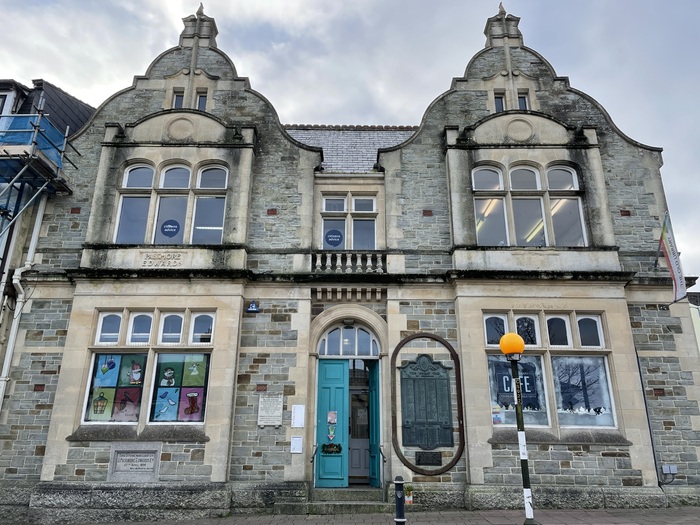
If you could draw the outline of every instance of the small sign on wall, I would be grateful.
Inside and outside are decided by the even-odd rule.
[[[267,425],[278,427],[282,425],[283,413],[283,394],[267,393],[262,393],[259,395],[258,418],[257,423],[259,427],[263,427]]]
[[[116,442],[112,444],[110,455],[110,463],[108,469],[107,481],[120,482],[153,482],[158,481],[161,451],[161,444],[145,443],[124,443]]]

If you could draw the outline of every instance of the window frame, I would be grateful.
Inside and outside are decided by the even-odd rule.
[[[99,313],[98,323],[98,327],[96,331],[94,342],[95,345],[104,346],[114,346],[118,345],[121,336],[123,324],[123,313],[115,311],[104,311]],[[109,332],[109,334],[113,334],[117,336],[114,341],[102,341],[100,340],[104,334],[103,330],[105,319],[113,316],[119,318],[119,326],[117,332]]]
[[[378,196],[376,192],[368,193],[361,191],[349,191],[341,193],[329,191],[322,194],[321,221],[321,246],[323,251],[376,251],[378,244],[377,234],[378,230]],[[362,222],[372,222],[371,248],[358,248],[357,246],[360,242],[362,232],[356,230],[356,224]],[[339,226],[329,229],[330,221],[342,222],[342,228],[343,240],[336,248],[327,243],[327,233],[335,229],[341,230]],[[358,200],[372,201],[372,210],[358,210],[356,204]],[[342,201],[343,205],[342,209],[329,209],[329,201]]]
[[[178,88],[173,90],[173,95],[171,101],[171,109],[184,109],[184,89]]]
[[[602,429],[619,428],[618,417],[615,402],[616,393],[613,387],[611,355],[612,351],[606,344],[605,314],[579,311],[561,312],[541,310],[534,312],[515,312],[511,310],[499,312],[482,311],[485,349],[488,359],[500,358],[499,345],[488,342],[486,322],[490,317],[504,320],[505,326],[517,327],[517,319],[525,317],[534,318],[536,327],[547,326],[547,338],[539,333],[537,345],[525,345],[530,349],[526,355],[531,357],[540,356],[542,360],[542,372],[546,395],[546,407],[551,428],[581,428]],[[563,402],[566,394],[560,392],[561,382],[557,367],[558,358],[581,359],[581,366],[586,365],[586,359],[594,358],[602,360],[603,368],[598,365],[597,380],[600,390],[593,395],[609,403],[609,407],[590,407],[584,412],[578,412],[581,416],[577,422],[574,416],[564,415]],[[600,346],[582,346],[578,319],[595,319],[598,336],[601,342]],[[547,322],[552,319],[559,319],[564,321],[567,330],[568,346],[551,344]],[[514,426],[510,423],[504,423],[504,417],[497,421],[497,413],[501,415],[501,410],[491,407],[495,425]],[[607,418],[603,422],[609,420],[614,424],[585,424],[586,418],[596,421],[595,417],[591,419],[592,415]],[[499,388],[492,384],[492,370],[489,364],[489,388],[493,399],[494,388]],[[604,374],[605,384],[599,383]],[[571,323],[576,318],[575,330]]]
[[[513,164],[506,172],[490,164],[476,165],[471,171],[471,182],[476,240],[478,246],[516,247],[520,248],[535,247],[588,247],[589,243],[584,211],[584,204],[577,171],[570,167],[556,163],[543,170],[531,165],[518,162]],[[557,233],[563,225],[570,224],[557,219],[556,213],[566,201],[574,203],[576,210],[575,218],[577,230],[573,232],[576,242],[567,242],[566,236],[560,233],[557,241]],[[570,174],[572,189],[549,188],[549,174],[557,169]],[[499,174],[499,188],[488,188],[486,184],[477,183],[481,171],[495,172]],[[490,225],[491,238],[481,231],[496,202],[500,202],[503,210],[503,223],[500,216],[493,216]],[[534,187],[517,187],[515,175],[525,170],[534,174]],[[539,201],[539,215],[534,207],[529,201]],[[573,231],[573,227],[569,227],[566,232]],[[569,221],[573,221],[569,212]]]
[[[158,309],[142,310],[125,308],[121,310],[99,310],[95,320],[93,344],[86,349],[90,354],[90,364],[82,404],[81,424],[92,425],[188,424],[205,425],[208,408],[208,394],[210,387],[210,374],[213,353],[217,312],[213,310],[196,310],[184,309],[175,311]],[[182,388],[198,387],[204,390],[200,402],[201,417],[185,420],[155,421],[153,417],[156,404],[155,396],[159,388],[157,381],[158,363],[163,355],[183,356],[183,362],[196,362],[199,355],[206,365],[201,385],[195,385],[191,380],[186,386],[183,382]],[[137,414],[130,419],[120,418],[116,411],[117,395],[124,391],[131,392],[135,388],[139,388],[139,402],[133,403]],[[179,343],[163,343],[160,336],[165,317],[173,315],[182,315],[182,329]],[[116,342],[107,344],[99,342],[103,319],[111,315],[117,315],[120,320],[120,331]],[[204,315],[211,317],[211,339],[207,342],[194,342],[190,336],[184,337],[184,331],[193,334],[196,319]],[[134,320],[144,315],[152,319],[148,343],[131,342]],[[105,392],[108,387],[113,391],[105,396],[107,404],[102,405],[103,410],[109,408],[110,416],[91,418],[92,409],[100,391]],[[133,383],[131,375],[134,359],[138,363],[139,383]],[[109,381],[110,386],[95,381],[103,376]],[[153,337],[153,329],[158,326],[159,336]],[[125,363],[124,359],[132,359],[132,364]],[[125,374],[129,376],[129,382],[125,383]],[[114,365],[106,366],[111,359]],[[191,376],[198,375],[190,371]]]
[[[224,242],[230,174],[229,168],[221,163],[208,163],[198,169],[195,177],[193,168],[181,162],[169,162],[156,169],[151,165],[140,163],[128,166],[124,171],[118,193],[118,204],[113,239],[114,244],[144,244],[152,246],[191,246],[215,244],[220,246]],[[197,205],[207,198],[221,199],[220,212],[214,217],[216,224],[212,226],[206,223],[213,217],[202,218],[207,229],[215,229],[219,232],[218,239],[207,238],[205,242],[196,241],[198,224]],[[149,168],[152,172],[151,186],[128,186],[129,174],[140,168]],[[218,187],[203,187],[202,178],[206,170],[222,170],[223,176],[222,184]],[[167,179],[168,173],[178,169],[187,170],[188,176],[187,186],[173,185]],[[127,222],[129,217],[134,217],[133,213],[125,214],[126,202],[129,198],[134,201],[131,205],[138,213],[137,220],[132,223]],[[171,236],[162,231],[162,226],[170,220],[176,222],[179,227]],[[168,217],[160,217],[165,204],[175,207]],[[143,231],[142,240],[137,234]],[[145,201],[139,205],[136,199]],[[174,223],[170,229],[176,228]]]

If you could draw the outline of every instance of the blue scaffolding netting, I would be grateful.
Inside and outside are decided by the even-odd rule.
[[[13,115],[0,117],[0,145],[24,145],[31,146],[36,139],[37,148],[46,158],[56,165],[58,169],[62,169],[62,150],[65,140],[64,135],[45,118],[38,115]]]

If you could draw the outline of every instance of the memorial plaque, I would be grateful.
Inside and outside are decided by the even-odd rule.
[[[155,468],[155,462],[156,460],[155,451],[140,452],[134,451],[116,451],[115,472],[152,472]]]
[[[440,452],[432,452],[416,451],[415,457],[416,465],[421,466],[442,466],[442,456]]]
[[[412,362],[400,367],[402,426],[402,442],[404,446],[416,446],[426,450],[430,450],[443,446],[453,446],[452,417],[452,407],[449,377],[449,369],[439,363],[434,363],[432,357],[426,354],[421,354]]]
[[[108,468],[107,481],[114,482],[158,482],[162,444],[157,443],[113,442],[110,457],[110,463]]]
[[[277,426],[282,426],[283,410],[283,394],[271,394],[267,393],[259,395],[258,418],[258,426],[261,427],[268,425]]]

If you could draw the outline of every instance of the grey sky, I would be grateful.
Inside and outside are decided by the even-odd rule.
[[[483,31],[486,19],[498,12],[498,0],[356,0],[349,2],[326,0],[205,0],[205,13],[215,18],[219,29],[218,46],[232,58],[239,75],[249,77],[252,87],[270,100],[284,123],[418,125],[429,103],[450,87],[452,77],[462,76],[469,59],[485,45]],[[505,0],[506,11],[520,17],[525,44],[542,54],[561,76],[568,76],[571,84],[601,102],[621,130],[638,142],[664,148],[662,173],[674,229],[686,275],[700,275],[700,247],[698,243],[700,188],[694,156],[698,151],[696,92],[700,77],[694,44],[700,4],[697,0],[662,2],[655,0]],[[177,44],[183,17],[195,13],[198,1],[161,0],[0,0],[3,17],[3,41],[0,51],[0,76],[29,84],[33,78],[43,78],[95,106],[120,89],[130,86],[134,75],[141,75],[159,53]]]

